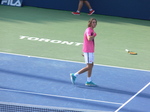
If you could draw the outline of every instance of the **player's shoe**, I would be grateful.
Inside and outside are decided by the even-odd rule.
[[[71,73],[70,76],[71,81],[74,85],[75,84],[76,76],[75,77],[73,73]]]
[[[95,84],[91,81],[92,82],[86,82],[85,85],[90,86],[98,86]]]
[[[88,15],[92,15],[95,11],[96,10],[93,10],[89,12]]]
[[[72,12],[73,15],[80,15],[80,13],[78,12]]]

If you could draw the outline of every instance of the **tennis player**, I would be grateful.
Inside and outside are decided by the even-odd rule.
[[[71,81],[74,85],[75,83],[75,81],[77,77],[78,76],[83,73],[86,72],[87,72],[87,83],[86,81],[85,85],[90,86],[95,86],[97,85],[93,83],[91,79],[92,71],[94,64],[94,49],[95,47],[94,42],[94,38],[95,38],[97,34],[95,33],[94,28],[95,28],[97,24],[97,20],[95,18],[91,18],[88,23],[88,28],[85,30],[84,35],[83,49],[82,49],[85,61],[85,63],[88,65],[77,72],[75,73],[71,73],[70,75]]]

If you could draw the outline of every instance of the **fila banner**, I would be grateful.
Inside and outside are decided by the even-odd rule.
[[[14,6],[21,7],[22,5],[23,0],[2,0],[1,3],[1,5],[5,5]]]

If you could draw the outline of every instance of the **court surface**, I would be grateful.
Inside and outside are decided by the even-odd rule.
[[[145,71],[130,69],[119,68],[99,65],[95,65],[93,72],[93,81],[99,86],[95,87],[88,87],[84,85],[86,78],[86,73],[78,77],[75,85],[71,85],[69,74],[76,71],[81,68],[85,66],[84,63],[73,62],[60,60],[48,59],[40,58],[36,57],[24,56],[11,54],[1,53],[0,56],[1,57],[0,62],[0,96],[1,102],[37,105],[69,108],[93,110],[110,111],[114,111],[122,105],[144,87],[146,87],[138,94],[121,109],[121,112],[128,112],[126,111],[135,112],[148,112],[150,103],[150,95],[149,93],[150,89],[150,85],[149,81],[150,77],[150,71]]]
[[[149,29],[150,31],[150,25],[149,21],[107,16],[99,15],[88,16],[84,13],[80,16],[71,15],[69,11],[62,11],[29,7],[21,7],[23,8],[0,6],[0,29],[0,112],[24,112],[28,111],[33,112],[39,112],[60,111],[69,112],[73,111],[97,112],[95,111],[104,112],[149,112],[150,108],[150,70],[149,66],[150,56],[149,46],[150,36]],[[79,76],[76,81],[76,85],[72,85],[69,74],[75,72],[84,67],[83,58],[81,55],[83,33],[86,27],[88,19],[94,16],[98,21],[98,25],[95,30],[99,35],[96,39],[95,66],[94,65],[92,80],[98,85],[95,87],[88,87],[83,84],[86,82],[86,73]],[[138,55],[130,55],[124,51],[126,48],[130,50],[137,51]]]

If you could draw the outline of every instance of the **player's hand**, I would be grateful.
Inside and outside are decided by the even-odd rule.
[[[93,36],[95,37],[97,34],[94,32]]]

